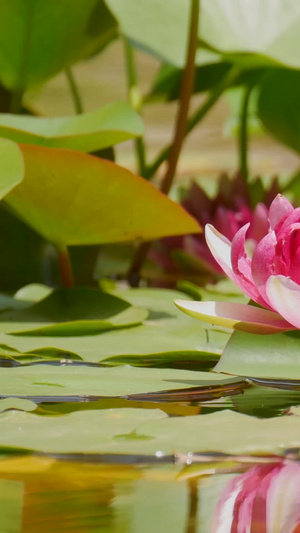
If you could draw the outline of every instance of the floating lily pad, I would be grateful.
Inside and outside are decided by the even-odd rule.
[[[146,310],[131,306],[128,302],[114,296],[95,289],[78,288],[70,289],[57,289],[39,302],[21,311],[1,313],[0,318],[0,331],[16,335],[56,336],[89,335],[111,329],[125,327],[140,324],[148,315]]]
[[[243,376],[284,380],[299,380],[300,385],[300,331],[290,331],[290,332],[271,334],[273,335],[260,335],[241,332],[234,332],[228,343],[220,360],[216,367],[218,372]]]
[[[29,411],[35,411],[37,407],[37,405],[32,401],[27,399],[10,397],[12,398],[7,398],[0,400],[0,412],[4,412],[5,411],[14,409],[15,410],[31,412]]]
[[[230,333],[212,328],[186,316],[177,309],[173,303],[173,299],[183,297],[182,293],[165,289],[130,289],[122,291],[115,292],[116,296],[121,297],[135,307],[147,309],[149,315],[143,324],[132,328],[105,332],[100,335],[65,337],[20,336],[4,334],[0,335],[0,344],[8,346],[20,352],[40,354],[43,358],[47,350],[64,351],[91,362],[104,362],[108,364],[121,364],[128,363],[141,366],[147,366],[172,363],[176,361],[192,361],[200,366],[204,363],[212,364],[219,359],[229,337]],[[5,328],[11,327],[6,322]],[[16,326],[20,330],[21,324]]]
[[[169,418],[159,410],[131,409],[109,409],[107,410],[74,412],[66,415],[49,417],[19,411],[10,411],[0,414],[1,431],[0,440],[0,447],[49,453],[76,453],[154,455],[158,453],[160,457],[177,453],[202,452],[220,452],[228,454],[281,454],[286,449],[300,446],[300,416],[289,416],[266,419],[259,419],[227,410],[207,415]]]
[[[241,378],[226,377],[221,374],[170,369],[152,369],[134,368],[127,366],[123,366],[115,368],[102,368],[83,366],[74,366],[70,365],[58,366],[42,364],[40,365],[26,366],[14,368],[2,368],[0,375],[0,396],[28,397],[45,397],[49,399],[53,397],[69,398],[73,396],[118,397],[126,397],[135,394],[146,394],[151,392],[176,390],[214,386],[225,386],[241,382]]]
[[[59,118],[55,117],[47,118],[8,114],[0,114],[0,135],[18,143],[24,143],[57,148],[69,148],[86,152],[90,152],[111,146],[135,137],[142,135],[144,130],[142,121],[138,114],[134,112],[130,106],[124,102],[114,102],[94,111],[75,116]]]

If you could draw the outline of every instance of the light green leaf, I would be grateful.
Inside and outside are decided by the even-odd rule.
[[[171,369],[153,369],[135,368],[127,366],[122,366],[114,368],[104,368],[67,364],[63,366],[56,366],[43,364],[28,366],[21,366],[14,368],[1,368],[0,379],[2,396],[24,397],[28,398],[43,397],[49,399],[56,397],[67,400],[71,397],[87,396],[106,397],[126,397],[136,394],[146,394],[160,391],[183,390],[196,387],[225,386],[241,382],[240,378],[230,377],[225,377],[221,374],[205,372],[199,372]]]
[[[53,289],[45,285],[37,283],[32,283],[23,287],[16,292],[14,296],[14,299],[27,304],[28,305],[41,300],[52,293]]]
[[[24,143],[56,148],[67,148],[87,152],[91,152],[100,149],[105,148],[143,134],[143,124],[138,114],[125,102],[115,102],[92,112],[70,117],[56,118],[45,118],[7,114],[0,114],[0,135],[19,143]]]
[[[132,289],[115,292],[116,296],[123,298],[136,307],[146,308],[149,313],[148,319],[141,325],[134,328],[106,332],[100,335],[69,337],[29,337],[0,334],[0,344],[8,346],[21,352],[40,353],[42,357],[48,354],[43,351],[50,348],[75,354],[86,361],[95,362],[104,361],[110,364],[118,364],[127,363],[145,366],[169,363],[176,361],[192,361],[197,365],[210,364],[219,358],[229,337],[228,333],[203,326],[198,321],[186,316],[177,309],[173,303],[173,299],[183,297],[181,292],[161,289]]]
[[[132,306],[123,300],[95,289],[81,288],[74,288],[70,289],[58,289],[33,305],[21,311],[9,311],[0,315],[0,331],[16,335],[53,336],[69,336],[90,335],[111,329],[131,326],[139,324],[147,317],[147,311]]]
[[[46,417],[19,411],[11,411],[0,414],[1,431],[0,447],[29,450],[47,453],[95,453],[153,455],[157,453],[161,456],[177,453],[202,452],[221,452],[229,454],[282,454],[286,448],[300,447],[300,416],[288,416],[269,419],[259,419],[230,411],[224,411],[206,415],[169,418],[158,410],[128,409],[110,409],[106,410],[74,412],[63,416]]]
[[[0,159],[1,163],[0,168],[0,200],[7,194],[17,185],[23,180],[24,176],[24,164],[21,150],[16,144],[8,140],[0,138]]]
[[[71,150],[43,148],[38,146],[20,145],[25,165],[25,179],[6,196],[5,200],[21,219],[58,247],[73,245],[93,244],[134,240],[151,240],[163,236],[200,232],[200,225],[184,209],[160,192],[151,184],[127,170],[111,162]]]
[[[156,56],[168,63],[181,67],[185,64],[185,57],[189,20],[189,3],[181,0],[165,0],[162,2],[159,0],[138,0],[125,0],[106,0],[106,3],[113,14],[119,22],[122,32],[136,44],[148,50]],[[197,63],[210,63],[218,60],[218,56],[211,52],[203,50],[197,54]],[[202,5],[201,7],[201,18],[202,16]]]
[[[296,68],[300,68],[299,46],[300,42],[300,4],[294,0],[235,0],[205,0],[201,2],[199,34],[202,44],[211,48],[213,52],[201,49],[197,57],[197,64],[208,63],[218,60],[217,54],[223,54],[225,60],[234,61],[243,66],[254,68],[273,65],[277,63],[290,66]],[[125,0],[105,0],[120,23],[122,31],[135,42],[161,57],[166,61],[180,67],[184,66],[190,3],[179,0],[152,1],[146,0]]]
[[[75,3],[71,0],[54,0],[46,3],[42,0],[13,0],[9,2],[0,0],[0,33],[1,37],[0,56],[0,62],[1,82],[9,89],[23,92],[28,87],[38,85],[78,60],[103,48],[116,34],[116,23],[102,0],[79,0]]]
[[[23,399],[11,397],[9,398],[1,399],[0,402],[0,412],[3,412],[8,410],[12,410],[27,411],[27,412],[34,411],[36,410],[37,406],[33,401],[27,399]]]
[[[215,369],[219,372],[223,372],[243,376],[247,376],[260,378],[300,380],[300,360],[299,356],[300,344],[300,331],[290,331],[290,332],[271,334],[273,335],[258,335],[241,332],[235,332],[230,339],[220,360]]]
[[[281,142],[300,153],[300,72],[286,69],[279,69],[269,73],[263,80],[259,96],[258,107],[259,116],[268,131]]]

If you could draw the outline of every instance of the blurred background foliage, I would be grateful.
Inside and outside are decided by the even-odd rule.
[[[0,0],[0,135],[14,141],[81,150],[115,161],[160,186],[165,170],[165,163],[176,129],[176,116],[182,102],[181,90],[189,38],[189,2],[148,0],[81,0],[76,2],[55,0],[47,5],[41,0]],[[202,208],[210,213],[208,219],[184,205],[202,225],[218,215],[217,197],[231,211],[240,212],[241,202],[253,210],[258,201],[269,202],[271,192],[284,191],[296,204],[300,203],[298,172],[300,147],[299,108],[300,61],[299,57],[300,7],[296,0],[244,0],[202,0],[200,6],[193,92],[189,105],[188,134],[181,153],[170,194],[173,199],[184,203],[194,181],[206,198]],[[6,201],[0,209],[2,254],[0,261],[0,288],[12,291],[29,282],[42,282],[52,285],[59,285],[59,270],[53,246],[16,216]],[[156,254],[163,244],[154,244],[133,283],[174,286],[185,278],[201,284],[217,279],[194,247],[183,245],[181,239],[168,244],[169,255]],[[130,270],[137,245],[95,245],[69,247],[76,284],[93,285],[106,278],[124,278]],[[42,121],[42,117],[70,117],[70,120]],[[218,195],[221,174],[224,193]],[[119,212],[120,225],[125,213]]]

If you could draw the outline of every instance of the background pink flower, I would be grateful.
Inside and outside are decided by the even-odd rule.
[[[217,196],[210,198],[197,182],[193,182],[187,196],[181,202],[185,209],[197,219],[203,228],[208,222],[230,240],[232,240],[237,231],[247,223],[251,223],[248,235],[248,243],[251,248],[266,234],[268,229],[267,218],[268,206],[278,192],[278,184],[275,178],[268,192],[264,194],[260,180],[255,181],[255,187],[260,190],[259,196],[261,201],[253,207],[250,195],[251,187],[247,188],[242,178],[238,175],[232,180],[227,175],[223,175],[220,179]],[[156,242],[150,251],[149,257],[159,268],[170,276],[170,285],[178,278],[190,279],[200,284],[215,281],[224,275],[222,268],[212,255],[207,245],[204,234],[165,238]]]

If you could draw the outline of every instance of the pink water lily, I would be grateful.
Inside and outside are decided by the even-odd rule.
[[[294,329],[300,329],[300,208],[294,208],[286,198],[278,194],[271,204],[267,214],[268,231],[252,248],[251,253],[247,252],[247,235],[249,231],[249,223],[239,229],[231,242],[211,225],[207,224],[205,230],[206,241],[214,257],[228,277],[240,287],[247,296],[262,307],[226,302],[191,302],[178,300],[174,301],[178,307],[189,315],[214,324],[255,333],[269,333]]]
[[[299,490],[300,478],[300,465],[296,463],[287,463],[283,461],[274,465],[255,466],[245,473],[237,476],[227,485],[217,505],[212,528],[212,533],[246,533],[250,532],[265,533],[300,533],[300,494]]]

